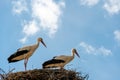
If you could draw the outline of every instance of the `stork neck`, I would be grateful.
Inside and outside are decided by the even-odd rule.
[[[74,57],[75,53],[72,52],[72,56]]]
[[[39,46],[40,42],[38,41],[36,45],[37,45],[37,48]]]

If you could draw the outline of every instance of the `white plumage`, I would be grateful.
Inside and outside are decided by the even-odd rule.
[[[33,45],[27,46],[20,48],[13,54],[8,58],[8,62],[10,63],[19,61],[24,59],[24,63],[25,69],[26,70],[27,63],[30,56],[32,56],[32,55],[38,47],[40,42],[46,47],[45,43],[44,43],[42,38],[38,38],[37,43]]]
[[[62,69],[65,65],[74,59],[74,57],[75,53],[78,57],[80,57],[76,50],[77,49],[72,49],[71,53],[73,54],[70,56],[63,55],[59,56],[52,57],[54,58],[43,63],[43,68],[58,68],[58,67]]]

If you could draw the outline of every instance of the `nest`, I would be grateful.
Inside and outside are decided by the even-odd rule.
[[[11,73],[6,77],[2,80],[86,80],[87,79],[86,75],[84,76],[81,75],[81,73],[71,70],[67,70],[55,69],[36,69],[32,70],[19,72]]]

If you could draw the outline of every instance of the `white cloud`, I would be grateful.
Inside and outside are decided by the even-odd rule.
[[[55,34],[58,28],[58,25],[59,21],[62,11],[61,10],[61,6],[62,8],[64,3],[62,2],[61,2],[58,4],[57,4],[52,0],[33,0],[32,3],[32,17],[38,20],[39,22],[40,20],[40,24],[41,28],[45,29],[43,30],[48,30],[49,31],[49,35],[51,36]]]
[[[86,50],[87,53],[91,53],[95,52],[96,49],[90,45],[86,44],[85,42],[81,42],[80,45],[82,47]]]
[[[98,48],[94,47],[93,46],[88,44],[84,42],[82,42],[81,41],[80,46],[83,50],[84,51],[89,54],[91,54],[96,55],[101,54],[105,56],[111,55],[112,54],[111,50],[104,48],[103,46]]]
[[[83,5],[88,6],[92,6],[96,5],[99,1],[100,0],[80,0],[80,4]]]
[[[120,13],[120,0],[101,0],[102,3],[103,1],[103,9],[104,9],[111,15],[112,15]],[[80,0],[80,5],[88,6],[89,7],[93,7],[93,6],[98,4],[99,2],[100,4],[100,0]]]
[[[28,11],[27,6],[26,0],[14,0],[13,2],[12,0],[13,7],[12,11],[13,9],[13,13],[18,14],[20,14],[25,11]]]
[[[23,26],[23,31],[22,31],[25,35],[23,39],[19,40],[22,42],[25,42],[26,41],[28,37],[35,35],[37,32],[42,31],[46,31],[46,33],[47,33],[49,37],[51,37],[57,32],[59,25],[60,18],[62,14],[62,8],[65,7],[65,2],[64,4],[63,0],[60,1],[56,3],[54,0],[31,0],[31,2],[30,1],[24,0],[21,0],[17,1],[13,1],[13,9],[14,13],[19,14],[23,15],[22,14],[23,11],[27,12],[29,10],[30,13],[27,13],[31,16],[27,16],[32,20],[26,20],[26,21]],[[29,2],[32,4],[29,4],[29,7],[27,6],[28,2]],[[22,19],[25,20],[25,19],[26,18]]]
[[[100,47],[100,49],[99,47],[97,51],[96,49],[97,52],[106,56],[111,55],[112,54],[111,50],[109,50],[103,47]]]
[[[115,40],[119,43],[120,43],[120,30],[115,30],[117,31],[114,31]]]
[[[32,20],[34,21],[29,21],[29,22],[24,24],[23,33],[24,33],[28,36],[33,35],[37,32],[39,31],[39,29],[37,25],[36,21]]]
[[[106,0],[106,1],[103,7],[104,7],[104,8],[109,14],[113,15],[114,14],[118,14],[120,11],[120,0]]]
[[[21,43],[25,43],[27,39],[27,36],[21,39],[20,40]]]
[[[31,20],[33,21],[25,22],[24,23],[23,28],[23,32],[26,36],[24,38],[20,40],[22,43],[26,42],[26,41],[28,37],[33,35],[37,33],[39,30],[39,29],[35,20]]]

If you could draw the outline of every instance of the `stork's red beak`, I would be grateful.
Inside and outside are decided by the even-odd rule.
[[[40,42],[47,48],[46,44],[42,41]]]

